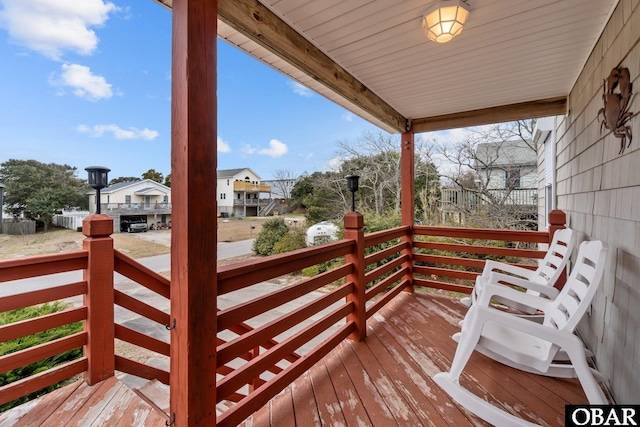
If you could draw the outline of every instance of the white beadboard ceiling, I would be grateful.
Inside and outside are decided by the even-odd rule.
[[[263,4],[408,120],[424,118],[539,100],[568,95],[607,22],[618,0],[467,0],[471,12],[462,34],[445,44],[438,44],[427,40],[422,31],[421,20],[423,13],[434,1],[412,0],[259,0]],[[219,36],[258,59],[359,115],[386,129],[390,128],[343,97],[219,20]],[[171,7],[172,0],[155,0]]]

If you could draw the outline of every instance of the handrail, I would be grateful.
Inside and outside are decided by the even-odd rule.
[[[415,252],[413,256],[414,285],[450,291],[465,293],[471,293],[472,287],[464,282],[472,283],[479,274],[484,266],[485,260],[465,257],[464,254],[534,259],[544,258],[545,252],[531,249],[512,248],[485,246],[472,243],[466,244],[459,242],[430,242],[414,239],[413,246]],[[454,239],[466,239],[489,240],[505,242],[546,243],[550,241],[550,233],[545,231],[478,229],[454,227],[414,226],[414,232],[416,236],[427,236],[446,237]],[[445,252],[444,254],[420,253],[420,250]],[[512,263],[528,268],[535,269],[535,265]],[[443,281],[442,278],[447,278],[453,282]],[[464,283],[457,283],[461,279]]]
[[[82,346],[87,343],[87,332],[81,332],[51,341],[9,354],[0,357],[0,372],[6,372],[47,358]]]
[[[50,329],[85,320],[87,313],[87,307],[79,307],[41,316],[36,318],[23,320],[18,322],[0,326],[0,334],[4,341],[8,341],[30,335]]]
[[[8,311],[31,306],[48,302],[69,298],[87,293],[87,282],[83,281],[70,284],[37,290],[19,294],[11,295],[0,298],[0,312]]]
[[[0,270],[2,273],[0,276],[0,282],[5,282],[71,271],[85,269],[87,264],[88,251],[84,250],[49,255],[42,255],[18,259],[4,260],[0,262]]]
[[[57,366],[53,368],[14,382],[0,388],[0,405],[10,402],[24,396],[82,373],[86,371],[88,367],[88,360],[85,356]]]
[[[422,235],[448,237],[463,238],[470,238],[490,240],[511,241],[515,241],[537,243],[549,243],[549,233],[541,231],[515,230],[489,229],[454,227],[424,226],[416,225],[414,228],[414,235]]]
[[[114,267],[115,271],[156,293],[166,298],[170,298],[170,281],[152,270],[140,264],[133,259],[124,254],[118,250],[114,250]]]
[[[256,268],[256,261],[251,260],[223,267],[218,270],[218,296],[237,290],[280,276],[302,270],[307,267],[331,260],[349,253],[355,242],[347,240],[334,242],[281,254],[266,257],[259,262],[261,268]]]
[[[367,234],[365,236],[365,247],[369,247],[389,241],[395,239],[400,238],[404,236],[410,231],[410,227],[406,226],[402,226],[400,227],[396,227],[388,230],[384,230]]]
[[[353,264],[347,264],[332,270],[328,271],[310,279],[304,280],[296,284],[262,296],[238,305],[226,310],[221,310],[218,314],[218,332],[227,329],[236,324],[266,312],[272,309],[292,301],[297,298],[346,276],[353,268]]]

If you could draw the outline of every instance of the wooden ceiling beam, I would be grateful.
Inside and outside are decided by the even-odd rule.
[[[566,114],[567,110],[567,96],[561,96],[533,101],[499,106],[444,115],[412,119],[411,123],[414,133],[419,133],[481,125],[488,124]]]
[[[274,13],[256,0],[218,0],[218,18],[241,34],[265,48],[357,106],[398,132],[406,132],[407,119],[319,49],[302,36]],[[168,8],[172,8],[172,0],[154,0]]]

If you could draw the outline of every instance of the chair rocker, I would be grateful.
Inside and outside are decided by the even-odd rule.
[[[553,287],[564,270],[572,250],[574,242],[573,231],[569,228],[556,231],[545,257],[541,260],[537,269],[533,270],[491,260],[486,261],[482,274],[476,278],[475,286],[470,296],[460,299],[465,306],[471,306],[477,299],[487,284],[494,284],[501,283],[506,285],[519,287],[527,289],[526,293],[533,295],[542,295],[549,299],[555,299],[560,291]],[[499,295],[495,295],[494,300],[522,312],[526,315],[532,315],[537,310]]]
[[[596,379],[603,376],[588,366],[583,343],[573,332],[592,301],[602,277],[607,250],[600,241],[591,241],[580,244],[576,263],[567,282],[554,300],[521,292],[505,286],[488,283],[467,313],[458,339],[459,343],[449,372],[435,374],[434,381],[462,406],[494,425],[515,425],[530,426],[534,425],[494,406],[461,386],[459,378],[474,349],[499,362],[520,370],[553,377],[578,378],[590,404],[608,404],[607,400]],[[498,296],[544,311],[544,320],[541,325],[494,308],[488,304]],[[554,358],[561,349],[568,355],[569,364],[554,364]]]

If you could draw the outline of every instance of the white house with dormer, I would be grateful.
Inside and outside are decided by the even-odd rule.
[[[273,208],[274,202],[271,197],[271,187],[263,183],[258,175],[249,168],[241,168],[237,169],[217,170],[217,195],[218,215],[231,217],[266,216]]]

